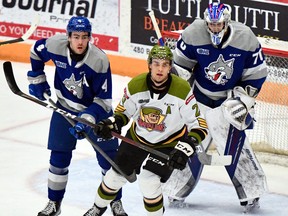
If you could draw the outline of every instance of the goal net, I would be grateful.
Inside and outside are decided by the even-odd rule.
[[[254,149],[258,151],[273,153],[284,155],[288,155],[288,42],[281,41],[265,38],[258,38],[264,51],[269,73],[267,78],[256,101],[255,111],[256,113],[255,119],[256,119],[254,130],[247,130],[247,135]],[[165,42],[165,45],[169,47],[173,50],[175,49],[176,43],[182,31],[172,32],[163,31],[162,36]]]

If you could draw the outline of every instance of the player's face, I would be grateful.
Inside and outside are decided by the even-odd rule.
[[[210,22],[212,23],[208,23],[208,28],[209,28],[211,32],[215,33],[219,33],[224,27],[224,22]]]
[[[68,38],[70,44],[70,48],[72,49],[74,53],[79,54],[83,54],[85,51],[88,45],[88,43],[90,39],[87,32],[72,32],[71,37]]]
[[[171,68],[170,63],[170,61],[168,60],[157,59],[153,59],[151,65],[150,63],[151,75],[152,81],[156,84],[161,84],[167,80],[168,78],[168,74]]]

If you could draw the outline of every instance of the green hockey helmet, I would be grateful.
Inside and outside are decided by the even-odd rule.
[[[162,59],[169,60],[171,66],[173,59],[173,54],[169,47],[166,46],[154,45],[152,49],[150,50],[147,61],[148,61],[148,64],[150,64],[152,63],[152,59]]]

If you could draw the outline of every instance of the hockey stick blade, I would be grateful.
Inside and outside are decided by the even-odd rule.
[[[24,41],[28,39],[33,33],[36,29],[37,28],[40,21],[40,16],[38,13],[34,20],[30,26],[31,27],[27,30],[25,34],[20,37],[16,39],[9,40],[0,42],[0,46],[7,44],[11,44]]]
[[[222,166],[227,166],[231,164],[232,160],[232,156],[230,155],[210,155],[206,153],[202,144],[198,144],[200,145],[195,146],[197,155],[200,162],[205,165]]]

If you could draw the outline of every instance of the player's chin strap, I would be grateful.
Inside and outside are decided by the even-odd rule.
[[[223,102],[221,106],[224,116],[225,119],[236,128],[239,130],[244,130],[250,126],[253,121],[255,113],[254,107],[255,103],[255,98],[257,91],[258,90],[254,88],[250,86],[249,85],[246,89],[251,92],[253,92],[250,90],[254,90],[252,96],[248,95],[247,91],[245,91],[242,87],[238,86],[237,85],[234,89],[229,91],[228,94],[227,99]]]

